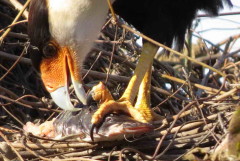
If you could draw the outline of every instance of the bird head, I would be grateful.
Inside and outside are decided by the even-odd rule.
[[[55,103],[60,107],[66,110],[73,110],[74,108],[70,100],[68,87],[69,87],[70,82],[72,83],[76,94],[80,101],[84,104],[86,104],[86,97],[84,89],[82,83],[80,68],[75,58],[75,54],[74,50],[67,46],[60,46],[56,41],[52,40],[43,47],[42,52],[42,57],[39,66],[40,71],[42,80],[47,90],[51,95]]]
[[[70,100],[68,85],[72,83],[76,94],[79,100],[84,104],[86,104],[86,95],[82,83],[81,70],[83,62],[87,54],[90,50],[93,42],[97,37],[101,28],[105,21],[108,11],[108,6],[106,1],[102,0],[32,0],[29,8],[28,31],[30,39],[31,45],[36,47],[36,52],[31,53],[32,63],[41,75],[42,80],[46,89],[51,95],[55,103],[64,110],[75,110],[75,109]]]

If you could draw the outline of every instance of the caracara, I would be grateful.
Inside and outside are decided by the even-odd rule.
[[[30,7],[28,27],[31,45],[37,48],[31,54],[33,64],[39,71],[44,84],[47,90],[51,95],[55,103],[64,110],[73,110],[77,109],[71,103],[68,90],[68,85],[70,81],[73,85],[77,96],[82,103],[86,105],[86,95],[82,83],[81,71],[83,62],[87,54],[90,50],[102,27],[106,20],[109,10],[109,6],[107,0],[32,0]],[[173,43],[176,44],[178,50],[182,50],[186,31],[190,27],[198,11],[203,11],[214,16],[218,14],[219,9],[223,8],[224,3],[231,6],[230,0],[114,0],[110,0],[114,11],[117,14],[143,34],[167,46],[171,47]],[[127,112],[136,120],[142,122],[151,122],[157,116],[150,108],[149,90],[151,75],[151,68],[154,56],[158,49],[158,47],[149,42],[143,40],[143,47],[140,59],[133,75],[124,93],[121,98],[117,100],[113,100],[109,92],[105,102],[100,103],[98,111],[92,116],[92,125],[98,124],[105,114],[113,111],[120,110]],[[93,90],[101,91],[101,87],[97,86]],[[106,88],[102,90],[106,92]]]

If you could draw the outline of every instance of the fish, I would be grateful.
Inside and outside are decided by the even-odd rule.
[[[25,131],[32,133],[35,135],[42,136],[47,136],[50,138],[60,140],[63,138],[72,138],[76,139],[80,141],[89,142],[93,142],[94,137],[94,142],[122,140],[132,137],[136,137],[146,133],[152,132],[154,130],[154,126],[149,123],[142,123],[135,120],[129,116],[123,113],[113,113],[106,115],[102,122],[98,127],[94,129],[93,133],[91,135],[91,130],[92,126],[91,121],[92,116],[97,109],[94,105],[89,107],[84,107],[80,109],[82,110],[76,111],[64,111],[51,121],[47,121],[40,125],[36,125],[31,123],[27,123],[24,128]],[[36,132],[39,131],[35,129],[40,128],[40,132]],[[35,126],[36,128],[31,128]]]

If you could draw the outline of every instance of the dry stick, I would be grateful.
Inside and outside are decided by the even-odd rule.
[[[63,152],[59,153],[46,156],[46,157],[51,158],[49,157],[63,156],[72,157],[77,156],[74,154],[77,154],[78,157],[82,156],[82,155],[78,153],[82,153],[82,152],[90,150],[98,146],[99,145],[90,145],[92,146],[85,147],[81,149],[77,149],[67,152]]]
[[[21,121],[10,112],[6,107],[1,105],[4,110],[12,117],[14,118],[12,119],[15,119],[19,124],[23,126],[25,124],[21,123],[23,122]]]
[[[193,100],[197,102],[196,103],[197,108],[199,111],[203,119],[205,124],[207,124],[206,118],[205,117],[201,108],[199,108],[200,105],[197,99],[197,93],[196,96],[194,95],[193,92],[190,80],[189,79],[190,76],[188,76],[185,70],[183,70],[185,74],[185,78],[187,79],[188,86]],[[209,129],[207,130],[210,130],[211,133],[213,137],[216,141],[217,142],[219,142],[213,132],[211,132],[211,130]],[[225,84],[225,81],[222,83]]]
[[[203,41],[205,45],[207,48],[207,43],[211,45],[213,47],[214,47],[220,51],[224,51],[220,48],[220,45],[215,44],[208,40],[202,37],[201,34],[200,34],[194,30],[191,29],[191,31],[195,32],[197,34],[192,33],[193,36],[197,38],[201,39],[202,43]]]
[[[83,74],[84,74],[88,73],[91,77],[92,76],[100,78],[106,78],[106,74],[104,73],[99,72],[90,70],[92,71],[90,71],[85,69],[83,69]],[[124,82],[128,82],[130,79],[129,77],[123,76],[111,75],[110,73],[109,77],[111,80]],[[211,93],[215,93],[219,90],[210,87],[204,86],[200,84],[194,83],[191,84],[196,87],[207,91]],[[169,75],[163,74],[161,74],[161,77],[164,78],[177,82],[183,84],[187,84],[187,82],[186,81]],[[3,58],[15,61],[13,60],[19,59],[19,56],[15,56],[4,52],[0,51],[0,57],[5,57]],[[18,61],[20,62],[29,65],[31,65],[31,60],[27,58],[22,58]],[[237,54],[235,53],[240,52],[237,50],[229,54]],[[106,55],[106,52],[103,52],[103,54],[105,53]],[[221,93],[224,93],[222,90]],[[132,62],[131,65],[132,67]],[[97,48],[96,50],[98,50]]]
[[[236,15],[240,14],[240,12],[227,12],[225,13],[221,13],[217,15],[219,16],[223,16]],[[211,15],[205,14],[199,14],[201,15],[197,15],[197,17],[211,17]]]
[[[4,99],[8,101],[13,102],[17,104],[21,105],[28,108],[33,109],[33,106],[31,106],[27,104],[22,103],[17,100],[14,100],[8,97],[1,95],[0,94],[0,98]],[[45,108],[37,108],[38,110],[43,111],[47,111],[50,112],[48,111],[55,112],[62,112],[60,110]],[[9,105],[7,104],[0,104],[1,106],[4,105]]]
[[[115,148],[114,146],[108,156],[108,161],[111,161],[111,157],[114,152],[115,150],[116,152],[117,147],[115,145]]]
[[[29,46],[29,43],[23,50],[20,56],[19,57],[14,63],[8,70],[0,79],[1,82],[10,72],[18,63],[19,61],[27,51],[27,50]]]
[[[19,33],[13,32],[9,32],[9,34],[7,36],[16,38],[21,39],[27,40],[29,38],[27,34]]]
[[[40,161],[40,160],[39,158],[35,158],[37,157],[28,151],[24,149],[20,149],[20,152],[19,152],[22,157],[26,160],[36,161]],[[36,150],[35,152],[43,156],[47,155],[50,154],[48,155],[56,153],[56,150]],[[33,159],[34,158],[36,159]]]
[[[106,78],[106,74],[104,73],[99,72],[90,70],[83,69],[83,74],[87,74],[86,73],[90,76],[93,76],[97,78],[102,78],[100,79]],[[131,79],[130,78],[125,76],[109,75],[109,77],[110,79],[115,81],[122,82],[126,83],[127,82]],[[213,88],[201,85],[196,83],[192,83],[192,85],[196,87],[207,91],[211,93],[215,93],[219,90]],[[161,74],[161,77],[164,78],[177,82],[183,84],[187,84],[187,82],[186,81],[169,75],[163,74]],[[19,58],[19,56],[16,56],[6,53],[0,51],[0,57],[2,56],[7,59],[12,60],[20,59]],[[27,58],[21,58],[19,61],[19,62],[24,63],[30,65],[31,65],[31,60]],[[161,93],[169,95],[171,95],[172,94],[166,91],[161,89],[161,90],[156,87],[153,87],[154,90]],[[221,94],[226,93],[223,91],[221,91]],[[185,98],[181,98],[179,99],[183,99]]]
[[[13,61],[19,60],[19,63],[22,63],[26,65],[32,65],[31,60],[29,58],[25,58],[23,57],[19,58],[19,56],[13,55],[12,54],[1,51],[0,50],[0,55],[1,59],[5,59]]]
[[[3,131],[9,133],[18,133],[20,131],[17,130],[4,127],[1,127],[0,125],[0,131]]]
[[[231,90],[230,91],[225,93],[221,95],[216,97],[214,100],[215,101],[220,101],[224,98],[231,96],[239,90],[238,88],[235,88]],[[170,120],[178,118],[181,118],[186,116],[190,114],[191,112],[191,110],[185,111],[186,110],[182,111],[182,110],[176,115],[170,117],[172,118],[169,118]],[[168,119],[165,119],[161,121],[164,123],[167,123],[168,121]],[[193,105],[195,103],[193,102],[188,105],[186,107],[189,106]],[[203,108],[204,106],[204,104],[203,104],[198,108]],[[207,98],[209,98],[211,97],[212,98],[216,96],[211,96]],[[200,100],[205,100],[206,98],[204,98]],[[217,94],[219,94],[218,92]],[[185,106],[184,108],[185,109]]]
[[[205,90],[213,94],[214,93],[220,92],[218,91],[220,90],[213,88],[209,87],[199,84],[195,83],[191,83],[192,86]],[[161,77],[164,78],[171,80],[178,83],[185,84],[187,85],[187,81],[168,75],[164,74],[161,74]],[[221,91],[220,93],[222,94],[227,92]]]
[[[225,56],[227,53],[227,51],[232,40],[230,40],[226,45],[222,55],[220,58],[216,60],[216,62],[213,66],[214,68],[219,69],[222,65],[226,57]],[[203,79],[202,78],[201,84],[204,85],[208,82],[210,75],[212,75],[213,72],[212,71],[208,71],[207,74],[206,73]],[[198,89],[197,93],[196,91],[196,96],[199,97],[202,95],[202,89]]]
[[[111,15],[112,13],[113,23],[116,23],[117,22],[117,18],[114,10],[112,5],[111,0],[107,0],[108,5]]]
[[[17,103],[23,105],[27,105],[29,109],[30,108],[41,107],[43,108],[45,105],[45,108],[47,108],[45,103],[41,101],[39,98],[32,95],[26,95],[19,97],[14,100],[9,98],[10,99],[5,99],[7,98],[8,98],[8,97],[1,95],[0,96],[0,97],[9,101],[11,101],[11,103],[7,103],[3,104],[0,103],[0,105],[8,106],[12,104],[13,103]],[[33,98],[39,100],[40,100],[41,103],[40,105],[38,102],[38,104],[34,102],[31,102],[23,100],[25,98]],[[1,85],[0,88],[1,90]]]
[[[94,61],[91,66],[87,71],[82,78],[83,81],[86,77],[86,75],[87,77],[90,71],[93,71],[91,70],[96,63],[98,61],[102,54],[102,52],[100,51],[97,57]]]
[[[92,71],[90,71],[85,69],[83,69],[83,74],[87,74],[86,73],[90,76],[93,76],[99,78],[106,78],[106,74],[104,73],[99,72],[90,70]],[[120,82],[124,82],[125,83],[129,81],[130,79],[130,78],[125,76],[109,75],[109,78],[112,80]],[[192,83],[192,85],[196,87],[207,91],[211,93],[215,93],[219,90],[213,88],[201,85],[196,83]],[[161,77],[164,78],[177,82],[182,84],[186,84],[187,83],[186,81],[169,75],[163,74],[161,74]],[[15,61],[13,60],[19,59],[19,56],[16,56],[3,52],[0,51],[0,57],[5,57],[3,58]],[[18,61],[20,62],[29,65],[31,65],[31,60],[27,58],[22,58]],[[165,94],[170,92],[162,91],[163,90],[159,91],[156,87],[153,87],[157,92],[163,93]],[[221,95],[222,94],[226,92],[221,91]],[[237,51],[236,51],[233,53],[237,53]]]
[[[223,84],[220,89],[218,93],[212,96],[205,98],[199,99],[198,101],[194,101],[187,105],[188,106],[183,107],[183,108],[177,115],[170,117],[173,119],[172,123],[168,129],[167,128],[167,133],[168,133],[172,130],[176,123],[179,118],[181,118],[183,113],[189,108],[193,105],[197,103],[197,102],[201,100],[202,101],[206,100],[207,99],[212,98],[216,95],[219,94],[219,93],[222,89],[224,85],[225,84]],[[152,157],[154,160],[155,158],[156,157],[158,152],[159,152],[162,142],[161,140],[163,140],[166,136],[165,134],[159,142],[155,151]],[[168,119],[164,119],[163,121],[162,119],[162,127],[166,126],[168,121],[166,120]]]
[[[153,109],[153,110],[157,108],[156,107],[159,107],[166,102],[171,98],[173,97],[183,88],[184,84],[183,83],[180,87],[169,96],[161,102],[155,107]]]
[[[12,23],[12,24],[16,23],[23,13],[24,11],[28,6],[31,0],[27,0],[27,1],[24,5],[22,9],[15,18],[13,22]],[[8,34],[11,30],[11,28],[8,28],[0,38],[0,47],[1,45],[2,44],[4,39]]]
[[[240,61],[237,62],[229,64],[227,67],[226,66],[224,70],[231,69],[229,68],[237,67],[237,65],[240,65]]]
[[[229,41],[229,38],[226,39],[218,43],[219,46],[225,44]],[[236,34],[238,35],[231,36],[230,39],[239,39],[240,38],[240,34]]]
[[[226,77],[226,74],[225,74],[214,68],[204,63],[200,62],[197,61],[197,60],[182,54],[181,53],[174,50],[154,40],[136,31],[130,27],[124,24],[120,24],[120,26],[129,31],[139,36],[140,36],[150,42],[171,52],[181,57],[188,59],[188,60],[200,65],[213,71],[214,72],[215,72],[224,77]]]
[[[218,58],[223,55],[220,53],[219,53],[212,55],[211,53],[209,56],[209,54],[205,56],[202,56],[195,59],[198,61],[203,62],[217,59]]]
[[[178,129],[176,131],[173,137],[170,142],[164,150],[158,155],[157,154],[155,155],[154,153],[153,158],[154,159],[158,159],[166,153],[174,142],[176,137],[177,137],[178,132],[180,132],[180,130],[187,124],[184,124],[180,125]],[[162,137],[160,141],[162,141],[162,143],[164,139],[168,133],[168,131],[165,136]],[[161,143],[158,144],[161,145]],[[155,153],[157,152],[156,150]],[[206,137],[207,139],[207,136]]]
[[[110,58],[110,62],[107,73],[107,76],[105,80],[105,85],[107,83],[111,69],[112,65],[113,57],[115,51],[116,45],[117,44],[113,44],[112,50]],[[115,26],[115,31],[116,29],[114,37],[114,41],[116,41],[118,32],[117,28],[119,27],[116,25]]]
[[[28,22],[27,20],[21,20],[23,21],[19,21],[8,26],[0,30],[0,33],[9,28],[11,28],[17,25]]]
[[[53,161],[71,161],[75,160],[88,161],[100,161],[98,159],[96,160],[97,159],[92,159],[81,157],[74,157],[76,158],[72,157],[74,158],[62,159],[53,159]]]
[[[117,55],[113,55],[114,59],[115,59],[121,62],[126,64],[128,66],[132,68],[136,68],[136,65],[133,63],[127,60],[127,59]],[[93,50],[98,52],[101,51],[103,55],[106,55],[110,57],[112,54],[111,53],[106,51],[102,51],[102,49],[94,48],[93,49]]]
[[[4,92],[4,95],[8,95],[12,98],[15,99],[16,103],[18,101],[23,103],[24,104],[30,105],[36,107],[41,107],[46,106],[44,102],[42,100],[35,96],[31,95],[25,95],[21,97],[20,97],[11,91],[1,86],[0,87],[0,92]],[[22,100],[26,97],[30,97],[33,98],[37,100],[39,100],[39,102],[32,102],[24,100]]]
[[[10,98],[3,95],[0,95],[0,98],[14,103],[19,104],[19,105],[24,106],[28,108],[32,109],[33,107],[27,104],[22,103],[17,100],[14,100]],[[0,105],[2,106],[6,105],[10,105],[8,104],[3,104],[1,103]]]
[[[187,132],[185,131],[194,130],[195,127],[196,129],[200,127],[200,126],[205,124],[203,120],[197,120],[197,121],[190,123],[185,124],[182,128],[182,125],[177,126],[171,129],[172,130],[168,133],[171,134],[178,132],[176,131],[182,132],[186,132],[185,136],[186,134],[187,136]],[[216,114],[214,114],[206,117],[208,118],[206,119],[210,120],[214,120],[216,119],[218,115]],[[166,135],[168,131],[166,130],[161,130],[158,135],[161,136]],[[210,123],[210,125],[208,124],[204,126],[211,126],[212,123]],[[198,134],[198,131],[195,131],[196,134]],[[207,127],[204,128],[207,129]]]
[[[12,147],[12,145],[9,141],[0,130],[0,135],[4,141],[8,144],[18,157],[21,161],[24,161],[20,154],[18,152],[14,147],[13,145]]]
[[[219,121],[220,126],[224,133],[228,133],[226,132],[228,131],[224,125],[224,123],[223,119],[220,112],[219,114],[218,112],[218,117],[217,117]]]
[[[217,123],[209,132],[208,134],[203,136],[201,140],[190,149],[183,154],[179,156],[179,157],[174,160],[175,161],[182,158],[183,156],[191,151],[195,148],[199,146],[203,141],[209,137],[212,132],[213,134],[213,129],[214,131],[217,126]]]
[[[132,42],[132,40],[116,41],[104,40],[97,40],[93,41],[96,43],[109,44],[119,44],[126,43],[127,44]]]
[[[60,144],[56,143],[42,143],[44,144],[36,143],[25,143],[27,144],[29,148],[36,150],[41,149],[53,149],[74,148],[81,148],[86,147],[93,146],[93,145],[89,143],[80,142],[78,143],[58,143]],[[12,145],[16,148],[24,148],[25,146],[23,144],[19,143],[12,143]]]
[[[24,145],[24,147],[23,148],[27,150],[27,151],[31,153],[35,156],[40,158],[40,159],[49,161],[51,160],[40,155],[36,152],[29,148],[29,147],[26,143],[26,138],[25,136],[22,140],[22,145]]]
[[[7,4],[12,5],[16,8],[14,9],[16,9],[20,11],[24,8],[24,6],[16,0],[1,0]],[[23,16],[27,19],[28,19],[28,15],[29,15],[28,11],[25,10],[23,13]]]

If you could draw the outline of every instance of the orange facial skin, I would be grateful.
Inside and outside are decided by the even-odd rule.
[[[70,80],[69,74],[70,75],[71,74],[75,81],[77,81],[81,82],[80,70],[77,65],[77,63],[74,59],[74,52],[68,47],[61,47],[56,45],[57,50],[54,56],[53,56],[49,58],[43,58],[40,64],[40,70],[42,79],[45,86],[48,91],[48,92],[52,92],[59,88],[67,85]]]

